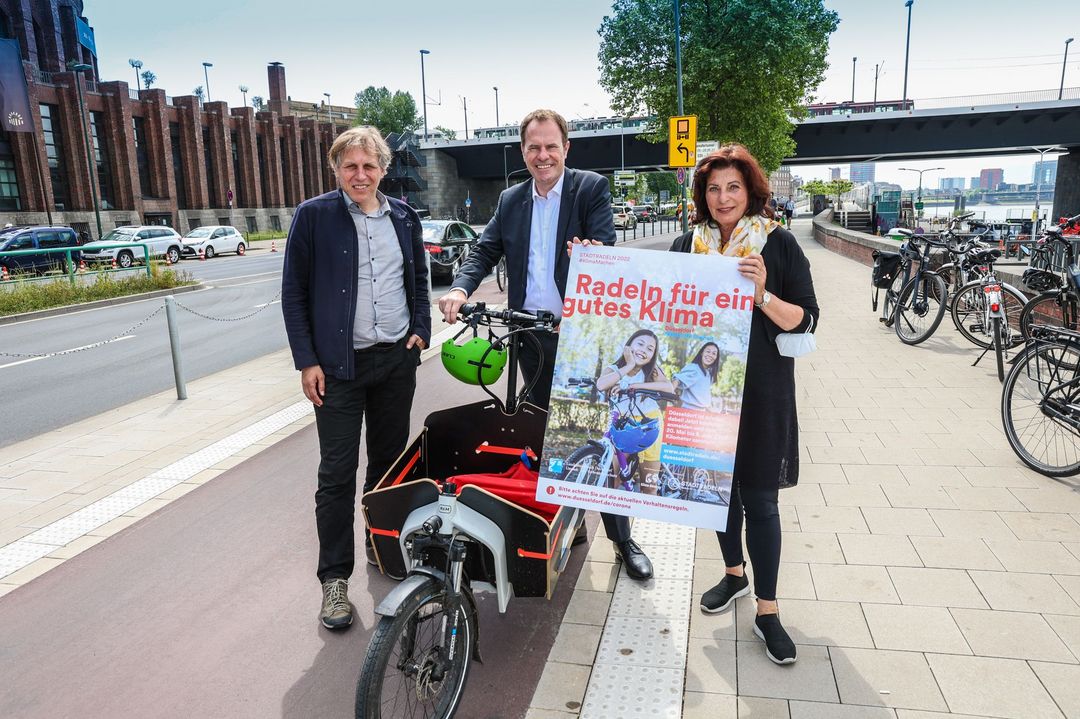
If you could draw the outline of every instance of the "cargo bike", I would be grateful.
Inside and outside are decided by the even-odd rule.
[[[424,427],[373,490],[365,494],[361,503],[382,574],[403,579],[375,608],[378,620],[356,688],[355,715],[358,719],[451,718],[460,704],[472,659],[480,660],[478,616],[474,593],[494,593],[501,614],[512,597],[551,597],[584,516],[584,510],[542,503],[535,499],[537,475],[546,422],[546,411],[524,401],[536,377],[517,392],[517,342],[538,342],[532,332],[554,330],[560,319],[553,314],[488,309],[482,302],[461,307],[465,329],[442,347],[443,364],[454,377],[481,387],[490,399],[435,412],[426,418]],[[505,368],[507,377],[505,401],[490,390]],[[457,342],[465,332],[473,335],[463,343]]]

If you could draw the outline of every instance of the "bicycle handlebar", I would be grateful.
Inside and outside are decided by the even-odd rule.
[[[489,323],[493,320],[512,327],[543,329],[553,329],[560,324],[561,318],[553,313],[543,310],[533,313],[517,310],[497,310],[487,309],[486,303],[482,302],[462,304],[457,313],[463,318],[472,318],[480,322],[485,322]]]

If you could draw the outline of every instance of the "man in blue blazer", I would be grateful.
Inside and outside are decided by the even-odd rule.
[[[524,117],[520,127],[522,156],[533,180],[504,190],[494,215],[451,285],[451,290],[438,301],[447,323],[456,322],[458,310],[501,258],[506,257],[510,309],[547,310],[561,316],[569,265],[568,244],[582,241],[613,246],[616,239],[608,180],[596,173],[565,168],[565,159],[570,148],[566,119],[552,110],[539,109]],[[543,347],[542,357],[530,341],[519,341],[519,362],[525,378],[540,374],[528,400],[541,408],[548,409],[558,335],[546,332],[533,333]],[[602,514],[607,536],[613,541],[617,558],[623,559],[629,577],[642,580],[652,577],[652,564],[631,536],[628,518],[618,515]]]
[[[426,259],[418,215],[406,204],[377,192],[392,153],[375,127],[355,127],[339,135],[328,152],[340,188],[306,201],[297,208],[287,240],[282,280],[282,311],[295,367],[300,370],[303,394],[314,404],[321,456],[315,502],[320,551],[317,574],[324,592],[320,620],[328,629],[345,629],[352,623],[353,607],[347,596],[348,579],[353,571],[355,498],[362,420],[368,418],[365,491],[371,490],[407,445],[417,364],[430,338],[431,324]],[[374,565],[374,552],[367,538],[367,559]]]

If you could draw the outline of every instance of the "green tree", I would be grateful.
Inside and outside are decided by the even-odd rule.
[[[820,195],[828,196],[834,193],[832,191],[831,183],[818,179],[814,179],[804,183],[802,187],[803,192],[809,196]]]
[[[835,195],[837,199],[836,207],[841,209],[841,195],[851,191],[855,185],[851,180],[845,179],[836,179],[828,183],[829,193],[831,195]]]
[[[264,108],[264,97],[256,95],[252,97],[251,102],[252,106],[258,111],[262,111]]]
[[[422,119],[418,114],[415,101],[409,93],[398,91],[391,93],[388,88],[370,86],[355,95],[355,104],[357,111],[354,125],[368,125],[378,128],[383,134],[398,133],[411,133],[421,125]]]
[[[141,73],[141,77],[144,83],[145,89],[150,89],[157,78],[156,74],[150,70],[146,70]]]
[[[682,57],[685,113],[698,115],[698,138],[745,144],[768,172],[774,170],[795,150],[792,119],[801,119],[827,68],[828,39],[838,25],[838,14],[825,8],[822,0],[705,0],[699,3],[680,0]],[[604,17],[599,30],[601,84],[612,96],[612,108],[618,115],[649,114],[662,120],[650,135],[655,140],[667,139],[667,118],[677,114],[677,101],[673,6],[670,0],[615,0],[611,15]]]
[[[730,395],[735,394],[741,391],[743,387],[745,379],[745,362],[737,356],[729,355],[724,361],[718,379],[718,385],[721,394],[725,401]]]
[[[200,106],[203,104],[205,93],[203,86],[196,86],[192,91],[192,95],[196,97],[197,101]]]
[[[434,130],[440,132],[446,139],[451,141],[456,140],[456,131],[445,127],[438,125],[434,127]]]

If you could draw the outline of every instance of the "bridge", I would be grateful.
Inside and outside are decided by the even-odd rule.
[[[1055,214],[1080,212],[1080,88],[1066,88],[1058,101],[1058,90],[935,99],[915,102],[915,110],[813,117],[795,124],[796,155],[784,161],[786,165],[902,160],[925,160],[1030,153],[1033,148],[1060,147],[1071,151],[1059,160],[1055,197]],[[634,131],[606,128],[571,132],[570,166],[605,173],[622,168],[644,170],[667,169],[667,143],[649,143]],[[526,174],[516,138],[477,138],[460,141],[433,141],[422,144],[420,150],[430,157],[433,152],[450,157],[456,165],[457,178],[470,185],[499,187]],[[436,173],[448,163],[429,163],[428,170]]]

